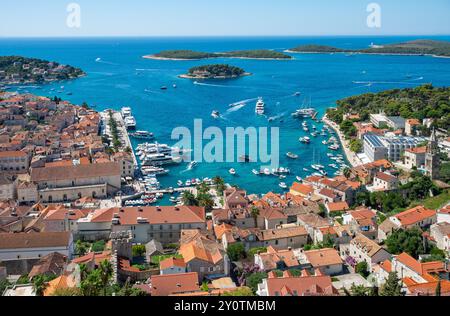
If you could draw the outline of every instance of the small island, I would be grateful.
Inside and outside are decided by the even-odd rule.
[[[179,76],[180,78],[193,79],[230,79],[245,76],[252,75],[249,73],[245,72],[245,70],[241,68],[224,64],[214,64],[210,65],[205,65],[194,67],[189,69],[188,73]]]
[[[378,54],[407,55],[429,55],[437,57],[450,57],[450,42],[445,41],[427,40],[415,40],[408,42],[384,45],[373,45],[369,48],[363,49],[343,49],[322,45],[303,45],[287,50],[287,52],[296,53],[348,53],[371,54]]]
[[[277,51],[260,49],[258,50],[242,50],[226,52],[215,53],[201,52],[189,50],[170,50],[164,51],[151,55],[143,56],[147,59],[168,60],[196,60],[216,58],[231,58],[254,59],[279,60],[285,60],[292,59],[292,56]]]
[[[86,75],[81,69],[66,65],[62,65],[58,63],[34,58],[29,58],[18,56],[0,56],[0,84],[4,85],[19,84],[36,84],[73,79]]]

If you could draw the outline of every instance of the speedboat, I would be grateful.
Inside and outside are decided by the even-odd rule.
[[[322,141],[323,146],[324,145],[327,145],[328,143],[328,142],[324,140],[325,141]]]
[[[291,152],[289,152],[285,155],[288,157],[292,159],[298,159],[299,156]]]
[[[212,112],[211,116],[215,119],[219,118],[220,117],[220,113],[217,111],[212,111]]]
[[[167,90],[167,86],[163,86],[159,89],[163,90]]]
[[[280,175],[279,178],[281,180],[286,179],[286,175]]]
[[[236,170],[233,168],[232,167],[229,171],[230,174],[232,175],[236,175]]]
[[[309,172],[309,169],[305,168],[303,168],[303,171],[308,172]]]
[[[297,176],[296,177],[297,181],[302,182],[303,182],[303,179],[301,177]]]
[[[180,187],[184,185],[184,182],[180,180],[178,180],[177,183],[178,186]]]
[[[299,141],[303,143],[309,144],[310,142],[310,138],[306,136],[299,139]]]
[[[318,136],[318,133],[314,131],[314,132],[311,133],[311,136],[316,137]]]
[[[191,181],[189,180],[188,179],[185,183],[185,187],[186,186],[188,187],[192,185]]]
[[[332,150],[338,150],[339,149],[339,145],[335,144],[331,145],[328,147],[328,148]]]
[[[255,111],[256,114],[259,115],[264,115],[265,111],[265,104],[262,98],[259,98],[256,104]]]
[[[253,169],[252,172],[254,175],[260,175],[260,172],[255,169]]]
[[[189,164],[187,169],[190,170],[191,170],[199,163],[196,161],[191,161]]]
[[[287,189],[287,186],[285,182],[280,182],[279,186],[281,187],[279,188],[286,189]]]

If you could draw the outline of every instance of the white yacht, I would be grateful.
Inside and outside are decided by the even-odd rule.
[[[137,131],[133,133],[130,133],[130,136],[137,139],[145,139],[149,140],[154,139],[154,134],[150,132],[146,131]]]
[[[135,129],[136,127],[136,121],[134,117],[132,116],[127,116],[126,118],[125,116],[124,123],[126,128],[130,130],[131,129]]]
[[[265,104],[262,98],[259,98],[256,104],[255,111],[256,114],[259,115],[264,115],[265,111]]]
[[[149,154],[151,155],[146,155],[142,162],[143,167],[144,166],[159,166],[177,163],[177,161],[172,156],[163,154]]]
[[[131,108],[129,107],[123,107],[121,110],[121,114],[124,119],[127,117],[132,115],[131,110]]]
[[[310,142],[310,138],[306,136],[299,139],[299,141],[303,143],[309,144]]]
[[[141,169],[143,175],[163,175],[169,173],[169,170],[164,168],[149,166],[143,166]]]
[[[285,189],[287,189],[287,186],[285,182],[282,182],[279,184],[280,188]]]

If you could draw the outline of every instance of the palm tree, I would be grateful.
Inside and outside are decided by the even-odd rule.
[[[184,191],[182,195],[182,201],[184,205],[189,206],[198,206],[199,204],[195,196],[192,192],[188,191]]]
[[[108,286],[109,281],[112,276],[113,272],[113,268],[111,262],[107,260],[105,260],[101,262],[99,266],[100,274],[101,281],[103,286],[104,296],[106,296],[107,284]]]
[[[351,174],[351,169],[349,168],[345,168],[343,172],[343,173],[346,178],[350,178]]]
[[[216,188],[217,191],[219,195],[222,195],[224,190],[225,190],[225,184],[224,179],[219,176],[217,176],[213,178],[213,183],[215,184]]]
[[[257,224],[257,219],[260,214],[260,213],[259,209],[255,206],[252,206],[251,210],[251,214],[254,219],[255,229],[258,225]]]

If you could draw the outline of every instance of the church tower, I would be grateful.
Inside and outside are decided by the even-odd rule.
[[[432,179],[438,179],[439,177],[440,161],[438,144],[435,129],[433,129],[431,135],[429,142],[427,146],[427,151],[425,159],[425,165],[426,175],[430,177]]]

